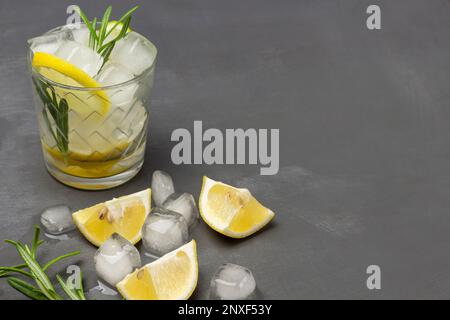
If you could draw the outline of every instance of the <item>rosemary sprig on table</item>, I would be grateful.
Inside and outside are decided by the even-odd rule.
[[[66,99],[62,98],[58,101],[57,96],[53,87],[42,80],[33,78],[34,87],[42,102],[44,107],[42,111],[43,118],[56,143],[57,147],[63,155],[67,155],[69,150],[68,133],[69,129],[68,120],[68,115],[69,107]],[[49,113],[51,116],[55,124],[55,130],[53,126],[49,118]]]
[[[78,255],[79,251],[72,252],[58,257],[48,262],[42,267],[38,262],[36,258],[37,249],[44,241],[39,240],[40,228],[36,225],[33,241],[31,247],[18,241],[8,240],[4,241],[14,246],[25,263],[10,267],[0,267],[0,278],[8,278],[9,285],[29,298],[37,300],[63,300],[63,296],[58,295],[46,272],[48,268],[63,259],[73,256]],[[78,288],[70,288],[59,275],[56,275],[57,280],[62,289],[71,300],[85,300],[84,292],[82,287]],[[28,282],[14,276],[14,274],[20,275],[35,281],[36,286]],[[82,278],[79,282],[82,283]]]
[[[103,56],[104,62],[107,61],[117,41],[123,38],[127,34],[131,21],[133,12],[137,10],[140,6],[135,6],[127,12],[117,21],[114,24],[110,23],[110,19],[112,10],[112,6],[109,6],[105,11],[101,20],[96,18],[91,21],[82,10],[78,6],[78,12],[81,18],[86,25],[90,32],[89,42],[89,46]],[[118,35],[110,41],[106,42],[107,37],[121,24],[122,27]],[[96,23],[100,21],[100,24]]]

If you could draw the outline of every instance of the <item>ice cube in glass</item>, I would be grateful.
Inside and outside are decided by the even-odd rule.
[[[115,61],[127,66],[135,75],[139,75],[153,65],[156,53],[156,49],[147,41],[142,36],[135,32],[129,32],[126,37],[116,42],[114,49],[111,54],[111,61]]]
[[[98,75],[94,78],[103,86],[110,86],[124,83],[134,78],[134,75],[125,67],[119,63],[113,62],[107,62],[102,68]],[[133,104],[134,100],[134,96],[139,86],[135,83],[131,83],[126,86],[122,86],[116,89],[111,89],[109,95],[110,100],[114,107],[125,107],[126,109]]]
[[[92,49],[84,45],[71,40],[69,41],[64,41],[55,53],[55,55],[74,65],[85,72],[91,77],[95,76],[103,65],[103,57]]]

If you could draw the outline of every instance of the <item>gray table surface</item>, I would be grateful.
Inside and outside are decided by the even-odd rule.
[[[65,187],[50,177],[44,168],[26,63],[26,40],[66,21],[65,9],[72,1],[38,1],[0,0],[0,7],[0,182],[0,238],[28,241],[41,209],[64,202],[77,209],[148,187],[153,169],[163,169],[172,174],[178,190],[199,194],[202,175],[250,189],[258,199],[276,212],[276,218],[263,232],[244,240],[232,240],[219,235],[202,223],[192,233],[199,246],[200,279],[194,299],[207,298],[210,278],[221,262],[232,262],[246,266],[253,271],[264,299],[306,299],[450,298],[450,90],[450,4],[444,0],[373,1],[359,0],[318,1],[214,0],[161,0],[143,1],[133,23],[135,29],[151,39],[159,49],[146,160],[143,170],[129,183],[109,191],[87,192]],[[176,128],[192,128],[194,120],[203,120],[204,127],[225,128],[280,128],[280,172],[274,176],[260,176],[258,166],[224,166],[172,165],[170,134]],[[86,289],[97,284],[93,268],[94,248],[75,231],[68,241],[45,240],[41,260],[79,248],[83,255],[69,261],[81,265],[86,275]],[[110,2],[116,12],[123,12],[131,6],[129,1],[78,1],[90,15],[99,15]],[[369,4],[379,4],[382,9],[382,30],[370,31],[365,27],[366,9]],[[366,267],[372,264],[380,265],[382,272],[382,289],[369,291],[366,286]],[[5,244],[0,244],[0,265],[19,263],[16,253]],[[3,279],[0,283],[0,299],[22,299]]]

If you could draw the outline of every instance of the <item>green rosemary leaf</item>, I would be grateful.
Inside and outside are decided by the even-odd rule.
[[[68,105],[66,99],[61,99],[59,103],[59,108],[57,116],[57,130],[59,142],[62,149],[61,151],[65,154],[68,152],[68,109],[69,111]]]
[[[41,80],[33,80],[34,86],[42,102],[44,107],[42,111],[44,120],[56,143],[59,150],[63,155],[67,154],[68,150],[68,115],[69,107],[65,99],[61,99],[58,102],[58,98],[52,86]],[[47,111],[54,120],[54,126],[48,116]]]
[[[76,289],[75,290],[81,301],[82,300],[86,300],[86,298],[84,294],[83,281],[83,275],[81,269],[80,271],[80,275],[79,273],[80,279],[80,288]]]
[[[21,265],[12,266],[12,268],[21,269],[25,268],[28,266],[25,264],[19,264]],[[4,271],[1,269],[6,267],[0,267],[0,277],[3,277],[9,272],[5,271]]]
[[[128,32],[129,26],[130,26],[132,17],[130,16],[129,16],[124,20],[123,25],[123,26],[118,35],[113,41],[115,42],[125,37]]]
[[[46,108],[49,112],[53,119],[56,121],[57,116],[58,112],[59,111],[57,107],[58,105],[53,101],[51,97],[46,96],[45,99],[44,101],[43,99],[44,108]]]
[[[81,9],[80,7],[77,7],[78,14],[79,14],[81,18],[88,28],[90,32],[90,34],[94,39],[96,41],[98,40],[96,30],[96,25],[93,26],[89,20],[86,15]]]
[[[101,52],[102,57],[103,55],[104,60],[103,65],[109,58],[109,57],[113,50],[115,45],[115,42],[110,42],[104,46],[102,51]]]
[[[20,243],[16,243],[16,247],[19,253],[19,254],[27,265],[33,275],[36,283],[44,294],[50,299],[55,300],[62,300],[62,298],[56,294],[56,292],[52,284],[47,275],[43,271],[37,262],[27,251],[24,245]]]
[[[95,35],[97,34],[96,31],[93,33],[94,32],[90,32],[89,37],[89,47],[91,48],[95,48],[96,42]],[[95,17],[92,22],[92,24],[94,27],[94,29],[96,29],[97,25],[97,18]]]
[[[74,256],[80,254],[80,251],[76,251],[58,257],[48,262],[42,269],[44,271],[45,271],[52,265],[58,262],[63,259]]]
[[[121,31],[119,35],[119,38],[123,38],[128,32],[128,30],[130,26],[132,18],[132,16],[128,16],[124,21],[124,26]]]
[[[24,248],[29,255],[31,255],[31,250],[28,245],[24,244],[26,245],[23,245]]]
[[[32,246],[32,255],[35,259],[36,257],[36,252],[39,245],[39,241],[40,229],[36,224],[34,227],[34,234]]]
[[[123,21],[132,15],[139,7],[138,5],[134,7],[124,14],[118,21],[119,23],[122,22],[123,24]]]
[[[108,6],[107,9],[106,9],[102,19],[98,37],[98,41],[99,45],[103,44],[104,41],[106,37],[107,27],[111,15],[112,7],[113,6]]]
[[[50,281],[48,277],[43,271],[36,261],[32,258],[22,245],[18,244],[17,243],[16,247],[19,253],[19,254],[28,266],[28,267],[37,280],[43,284],[46,288],[50,290],[53,289],[52,283]]]
[[[123,22],[135,12],[139,7],[140,6],[135,6],[127,12],[115,23],[111,29],[107,32],[106,37],[111,34],[111,32],[121,23],[125,23]],[[129,24],[127,28],[124,28],[121,30],[125,29],[125,32],[127,32],[129,26]]]
[[[32,274],[21,269],[22,268],[8,267],[0,267],[0,271],[3,273],[1,275],[0,273],[0,277],[5,277],[9,276],[10,273],[16,273],[29,277],[29,278],[33,278]]]
[[[61,287],[68,297],[72,300],[80,300],[77,294],[69,288],[65,282],[59,274],[58,275],[57,273],[56,278]]]
[[[19,245],[19,242],[12,240],[8,239],[3,242],[10,244],[14,246]]]
[[[45,95],[42,91],[42,89],[38,82],[38,81],[33,78],[32,79],[34,86],[35,89],[42,101],[43,101],[47,100]]]
[[[20,279],[14,277],[10,277],[8,280],[9,285],[26,296],[32,299],[37,300],[48,300],[48,299],[40,290],[36,288],[32,285]]]
[[[58,102],[56,95],[55,90],[54,92],[53,88],[50,88],[51,96],[51,100],[56,106],[57,104],[57,100]]]
[[[52,124],[50,122],[46,109],[44,109],[42,110],[44,121],[45,121],[48,128],[51,133],[53,138],[55,141],[56,142],[58,141],[56,136],[54,132],[53,133]]]
[[[50,287],[46,286],[45,279],[40,278],[39,274],[34,269],[33,271],[34,265],[31,261],[34,260],[30,257],[29,257],[27,252],[23,245],[19,242],[11,240],[5,240],[5,242],[11,244],[16,247],[16,249],[30,270],[34,278],[36,283],[44,295],[50,300],[56,300],[58,299],[56,293],[52,292],[52,287],[50,282]]]
[[[63,115],[63,121],[64,135],[67,141],[68,135],[68,124],[69,108],[66,98],[65,100],[64,98],[60,100],[60,108]]]
[[[114,44],[113,41],[111,41],[107,43],[102,45],[98,50],[98,53],[102,55],[103,55],[103,52],[109,47]]]

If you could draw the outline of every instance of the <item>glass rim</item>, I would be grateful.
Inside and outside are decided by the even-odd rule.
[[[158,51],[157,47],[148,39],[139,33],[135,31],[133,31],[145,40],[150,46],[154,51],[154,55],[153,60],[150,66],[146,68],[143,72],[124,82],[119,83],[111,85],[92,87],[88,87],[74,86],[61,83],[50,79],[41,74],[33,67],[31,63],[33,54],[33,51],[29,45],[28,49],[29,53],[28,54],[29,59],[28,63],[31,70],[32,76],[35,76],[45,81],[53,86],[56,86],[64,89],[76,91],[105,91],[119,88],[124,87],[133,83],[137,82],[142,79],[146,77],[154,68],[156,62]],[[72,25],[67,24],[52,29],[43,34],[44,35],[63,27]]]

